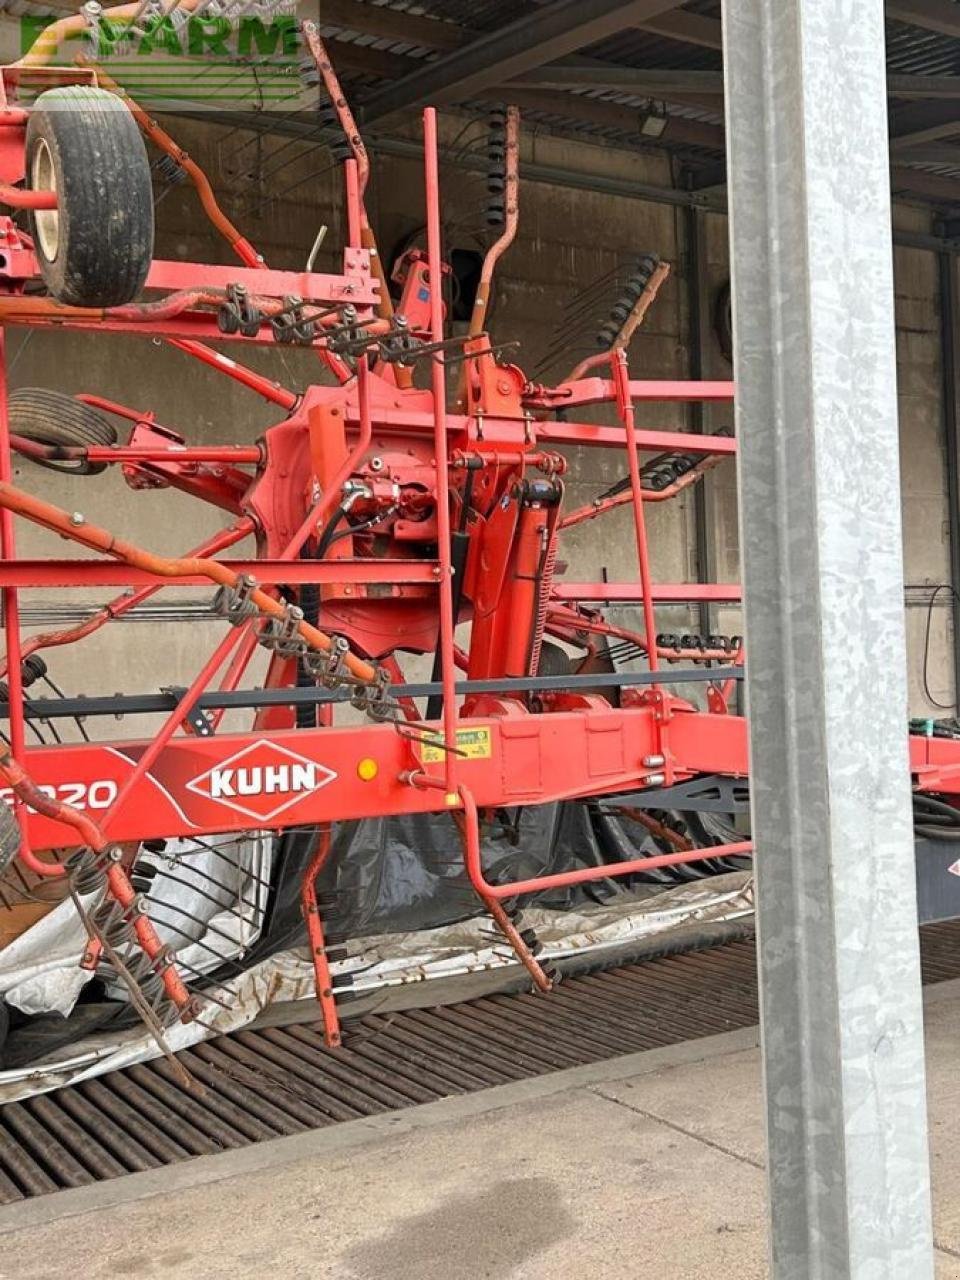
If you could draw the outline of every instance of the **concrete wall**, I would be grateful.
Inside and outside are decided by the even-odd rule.
[[[954,710],[953,635],[950,590],[949,523],[943,417],[939,281],[937,256],[928,251],[896,246],[894,251],[903,523],[910,707],[914,716],[949,713]],[[705,481],[712,494],[718,581],[737,581],[739,570],[736,485],[733,469],[722,469]],[[713,293],[729,275],[729,261],[726,217],[708,214],[708,260],[706,269]],[[898,204],[894,211],[895,228],[905,232],[930,232],[928,211]],[[714,341],[706,373],[725,377],[730,368]],[[726,611],[722,613],[723,626],[730,630],[735,622]],[[929,698],[924,686],[924,666],[928,671]],[[878,694],[883,690],[882,673],[878,673]]]
[[[491,322],[498,339],[520,339],[518,362],[529,368],[539,363],[556,333],[575,342],[578,328],[563,309],[598,280],[643,251],[655,251],[676,266],[630,353],[636,376],[685,377],[689,370],[683,213],[669,206],[527,183],[524,188],[520,240],[503,265]],[[186,357],[150,340],[34,331],[8,337],[11,384],[96,392],[148,410],[195,442],[252,441],[278,414],[254,396]],[[205,126],[176,121],[176,134],[209,171],[226,207],[276,267],[302,267],[320,223],[330,225],[319,269],[334,269],[342,232],[337,176],[326,153]],[[898,250],[896,267],[908,582],[925,587],[910,598],[924,600],[930,585],[949,580],[940,397],[936,262],[930,253]],[[141,691],[188,680],[221,633],[217,623],[167,624],[118,623],[97,637],[53,655],[50,663],[57,680],[72,692]],[[67,479],[26,464],[17,467],[18,483],[153,549],[171,553],[188,548],[228,521],[213,509],[169,491],[131,493],[117,474]],[[561,549],[570,579],[635,577],[635,554],[630,516],[625,510],[573,532]],[[385,254],[424,224],[419,165],[387,157],[377,165],[369,204]],[[528,136],[524,154],[537,161],[666,185],[671,178],[666,157],[625,155],[601,147]],[[227,247],[212,238],[189,187],[164,193],[159,205],[158,255],[187,260],[231,261]],[[663,582],[696,579],[694,501],[690,494],[650,510],[654,573]],[[738,544],[733,464],[725,464],[709,477],[720,580],[736,581]],[[467,248],[480,243],[482,182],[453,169],[444,176],[448,240]],[[579,506],[625,472],[621,459],[611,452],[585,451],[573,455],[567,502]],[[230,353],[296,387],[317,376],[317,361],[303,352],[270,353],[233,347]],[[936,608],[932,633],[931,686],[943,702],[951,698],[949,609]],[[726,220],[708,217],[708,269],[713,290],[727,275]],[[926,709],[919,682],[926,611],[910,608],[911,689],[916,713]],[[21,554],[64,555],[65,544],[20,524]],[[684,427],[688,413],[681,405],[641,408],[640,423],[667,428]],[[686,629],[693,619],[684,611],[664,611],[664,629]],[[708,375],[730,376],[718,348],[710,352]],[[727,610],[717,619],[721,630],[740,631],[739,612]],[[926,229],[924,213],[900,210],[902,224]],[[714,428],[731,417],[722,407],[710,413]],[[554,361],[549,376],[560,376],[571,360]],[[131,722],[128,732],[149,731],[146,722]],[[612,298],[592,311],[595,323]],[[191,594],[180,590],[165,594],[183,600]]]

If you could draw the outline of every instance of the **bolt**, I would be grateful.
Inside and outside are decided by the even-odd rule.
[[[85,522],[85,518],[83,514],[75,511],[70,515],[70,523],[74,526],[82,526]]]
[[[385,465],[383,460],[380,456],[376,456],[370,459],[369,464],[370,470],[374,472],[378,472],[382,471]]]
[[[662,767],[665,763],[665,758],[661,755],[649,755],[642,758],[642,765],[646,768],[657,769]]]

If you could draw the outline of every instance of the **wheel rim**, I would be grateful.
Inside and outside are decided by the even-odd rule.
[[[59,248],[59,211],[53,210],[34,210],[34,221],[38,246],[45,259],[52,262],[56,258]],[[31,188],[36,191],[49,191],[57,193],[56,171],[51,151],[45,139],[39,139],[33,156],[31,168]]]

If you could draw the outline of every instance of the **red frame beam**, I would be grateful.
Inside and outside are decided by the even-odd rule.
[[[555,584],[551,593],[551,600],[566,603],[588,602],[593,603],[643,603],[643,589],[639,583],[599,583],[563,582]],[[656,604],[681,604],[707,602],[721,604],[738,604],[742,602],[742,587],[738,584],[653,584],[652,597]]]
[[[158,259],[154,261],[147,275],[145,289],[172,292],[196,288],[226,289],[230,285],[241,284],[252,294],[280,297],[296,295],[311,303],[351,303],[359,307],[371,307],[379,304],[380,284],[370,272],[370,255],[366,249],[348,248],[345,252],[345,273],[341,275],[276,270],[266,267],[253,268],[240,265],[218,265]],[[0,270],[0,278],[24,279],[23,264],[28,250],[24,250],[15,264]],[[33,278],[40,280],[39,269],[34,265]]]
[[[736,456],[738,443],[733,437],[700,435],[664,430],[637,429],[636,434],[639,449],[643,452],[659,452],[667,450],[672,452],[719,456]],[[537,442],[564,445],[582,445],[598,447],[611,447],[623,450],[625,446],[625,435],[622,427],[597,426],[592,424],[551,421],[537,421],[536,426]]]
[[[173,736],[129,792],[126,785],[155,740],[79,743],[26,749],[25,765],[34,783],[96,817],[110,815],[110,837],[117,842],[184,835],[199,831],[242,831],[254,826],[280,828],[360,818],[449,809],[442,762],[424,758],[423,744],[392,724],[365,724],[204,737]],[[458,774],[484,808],[529,805],[637,789],[664,773],[664,766],[647,766],[643,760],[660,757],[665,734],[662,712],[654,705],[624,709],[587,708],[545,715],[487,716],[458,721],[458,731],[484,731],[485,754],[457,759]],[[725,773],[747,772],[747,740],[744,720],[687,711],[675,715],[669,723],[670,742],[682,723],[683,770],[666,769],[668,782],[714,769],[701,767],[722,753]],[[244,760],[233,759],[262,741],[270,745],[264,750],[285,752],[317,770],[316,778],[300,792],[276,794],[273,805],[234,794]],[[31,812],[28,825],[31,847],[38,850],[63,846],[67,835],[59,824]],[[360,778],[359,763],[372,760],[377,768],[370,782]],[[110,792],[126,796],[118,811]],[[264,809],[254,818],[250,806],[263,803]],[[440,740],[440,725],[425,726]]]
[[[391,585],[436,584],[439,578],[438,567],[431,561],[369,559],[350,561],[225,559],[218,562],[235,574],[250,574],[260,586],[291,584],[320,584]],[[138,587],[156,584],[167,586],[211,586],[210,578],[190,575],[172,576],[154,574],[121,562],[94,560],[23,560],[0,563],[0,589],[45,588]]]
[[[683,403],[733,401],[735,397],[735,384],[731,381],[659,380],[630,380],[630,398],[637,402]],[[613,379],[586,378],[577,381],[561,384],[555,388],[537,388],[524,400],[531,406],[556,410],[610,402],[616,399],[617,389]]]

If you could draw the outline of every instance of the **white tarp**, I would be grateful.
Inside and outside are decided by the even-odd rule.
[[[753,881],[748,872],[738,872],[652,893],[642,899],[623,897],[605,905],[563,912],[528,909],[524,914],[524,925],[534,928],[544,945],[544,958],[558,959],[652,938],[678,928],[746,918],[753,914]],[[516,965],[516,958],[488,918],[480,918],[434,930],[356,940],[350,944],[350,957],[330,966],[334,974],[353,974],[355,992],[362,993]],[[173,1025],[167,1032],[167,1044],[173,1052],[249,1024],[270,1006],[314,997],[314,973],[308,952],[306,948],[276,954],[215,992],[232,1007],[209,1003],[201,1023]],[[158,1056],[157,1043],[140,1025],[121,1032],[91,1035],[58,1051],[43,1062],[0,1073],[0,1103],[40,1093]]]

